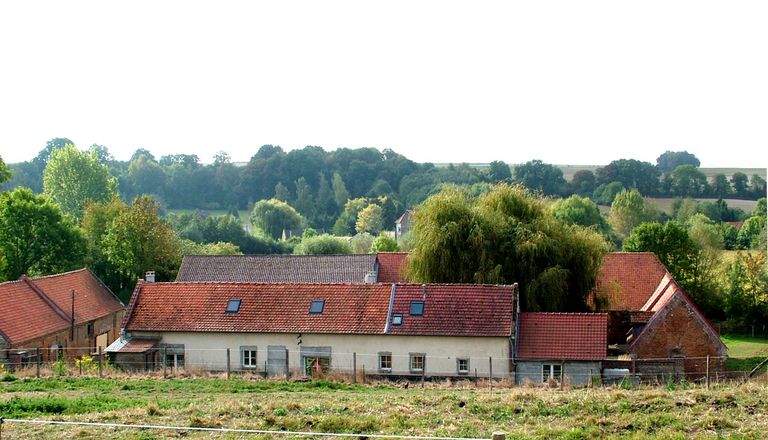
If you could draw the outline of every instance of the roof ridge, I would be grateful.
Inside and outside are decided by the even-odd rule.
[[[508,289],[515,285],[500,284],[440,283],[401,283],[379,282],[375,283],[355,282],[274,282],[250,281],[164,281],[160,282],[146,283],[146,285],[179,285],[183,284],[206,285],[210,284],[215,285],[291,285],[314,286],[381,286],[379,285],[390,286],[393,284],[400,286],[406,286],[423,287],[421,286],[434,287],[473,288],[485,288]]]
[[[312,255],[290,254],[243,254],[241,255],[186,255],[183,257],[195,257],[218,258],[232,258],[253,257],[276,258],[316,258],[339,257],[374,257],[378,254],[334,254]]]
[[[608,316],[608,313],[600,312],[520,312],[520,314],[538,315],[559,316]]]
[[[72,274],[83,271],[88,270],[87,266],[82,268],[56,274],[52,274],[33,278],[29,279],[38,280],[45,279],[63,276]]]

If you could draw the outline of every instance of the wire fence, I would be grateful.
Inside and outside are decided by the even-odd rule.
[[[77,347],[52,351],[35,348],[25,349],[0,350],[0,376],[11,374],[21,377],[137,377],[178,378],[219,376],[228,378],[267,379],[277,380],[322,378],[359,383],[381,380],[426,382],[447,379],[489,383],[494,382],[498,385],[594,386],[621,383],[665,384],[672,380],[706,383],[725,381],[745,381],[766,376],[768,369],[768,358],[681,357],[633,359],[626,357],[589,361],[555,359],[532,360],[487,356],[457,356],[424,352],[403,354],[388,352],[369,353],[337,352],[328,347],[303,347],[298,350],[270,347],[243,346],[238,349],[193,349],[170,345],[166,347],[151,347],[141,352],[113,353]]]

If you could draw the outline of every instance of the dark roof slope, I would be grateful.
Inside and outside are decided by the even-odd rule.
[[[176,282],[251,282],[274,283],[280,282],[291,283],[364,283],[366,274],[374,272],[376,256],[372,254],[360,254],[356,255],[251,255],[229,256],[184,256]]]
[[[423,297],[422,285],[346,284],[181,283],[140,283],[135,290],[124,326],[129,331],[249,332],[266,333],[295,333],[386,334],[388,313],[394,285],[394,308],[407,314],[411,299]],[[416,318],[406,315],[402,327],[389,326],[389,334],[403,335],[507,336],[511,333],[513,288],[509,286],[426,285],[427,294],[424,316]],[[323,313],[310,314],[310,306],[313,300],[324,300]],[[231,313],[225,311],[229,300],[240,300],[239,312]]]
[[[607,352],[607,314],[589,313],[520,313],[519,318],[518,349],[517,358],[533,360],[600,360],[605,359]]]

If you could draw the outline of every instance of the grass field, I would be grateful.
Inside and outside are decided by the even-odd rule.
[[[742,210],[749,215],[754,209],[757,202],[753,200],[727,199],[724,199],[729,208],[737,208]],[[672,214],[672,206],[676,198],[649,198],[649,200],[653,201],[658,208],[668,214]],[[696,198],[695,200],[702,202],[714,202],[718,199],[712,198]]]
[[[186,426],[350,433],[374,433],[489,438],[494,431],[503,431],[511,438],[676,438],[691,437],[712,438],[735,435],[741,438],[761,438],[768,429],[768,385],[759,383],[715,386],[709,391],[700,387],[675,385],[662,388],[614,389],[604,388],[569,390],[527,388],[523,387],[491,390],[468,383],[430,384],[424,390],[412,385],[409,389],[389,384],[364,386],[322,381],[303,383],[210,379],[167,380],[147,379],[19,379],[11,382],[0,382],[0,417],[13,418]],[[178,438],[245,438],[241,435],[86,427],[25,425],[6,422],[2,438],[101,438],[124,439]]]
[[[754,338],[743,336],[722,336],[721,338],[728,348],[730,357],[748,357],[761,356],[768,357],[768,339],[758,338]]]

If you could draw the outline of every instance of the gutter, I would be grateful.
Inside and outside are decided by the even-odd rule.
[[[387,318],[384,330],[384,334],[388,334],[392,315],[395,296],[396,290],[396,285],[394,282],[391,286],[391,292],[390,299],[388,307]]]

